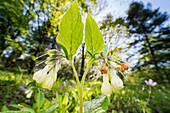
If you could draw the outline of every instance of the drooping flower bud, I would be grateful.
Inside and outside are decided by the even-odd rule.
[[[55,49],[51,49],[53,50],[48,50],[47,54],[48,52],[48,55],[53,56],[51,55],[56,55],[58,51]]]
[[[30,91],[26,96],[26,98],[30,98],[33,92],[31,89]]]
[[[112,62],[111,63],[111,67],[122,72],[124,72],[130,68],[125,64],[121,63],[116,64],[118,63]],[[119,64],[119,65],[118,66],[118,64]]]
[[[126,64],[120,63],[118,64],[120,64],[123,69],[124,67],[124,70],[128,70],[129,68]]]
[[[101,73],[104,74],[108,73],[107,72],[106,61],[105,63],[104,61],[103,66],[101,70]]]

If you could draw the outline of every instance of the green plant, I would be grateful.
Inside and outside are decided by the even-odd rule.
[[[52,87],[54,82],[56,81],[57,75],[58,70],[61,68],[61,64],[62,60],[66,58],[70,63],[74,73],[78,87],[79,91],[80,102],[79,111],[80,113],[87,112],[102,112],[107,110],[109,101],[106,95],[108,95],[112,93],[112,91],[116,91],[122,89],[123,87],[123,83],[121,79],[117,76],[115,69],[121,72],[123,72],[129,68],[127,65],[123,64],[123,62],[119,59],[115,57],[110,54],[112,50],[110,52],[106,44],[104,47],[104,43],[102,35],[95,21],[91,16],[89,12],[86,19],[85,28],[85,38],[86,50],[90,56],[89,60],[88,60],[86,68],[81,80],[82,81],[79,80],[78,75],[78,74],[73,63],[73,56],[76,54],[77,50],[82,43],[83,39],[83,35],[84,25],[81,19],[81,15],[78,8],[77,4],[77,0],[75,0],[72,4],[70,8],[68,10],[63,16],[60,23],[59,28],[59,34],[56,39],[57,42],[60,46],[63,49],[64,53],[54,49],[55,50],[49,50],[48,53],[49,57],[47,59],[46,63],[47,65],[42,69],[38,71],[34,74],[33,79],[37,81],[36,82],[41,84],[42,87],[50,90]],[[83,106],[83,98],[84,82],[89,69],[94,62],[100,60],[104,63],[101,72],[103,75],[103,82],[101,90],[103,95],[101,96],[97,96],[94,100],[86,102],[85,102]],[[107,74],[107,66],[109,71]],[[93,103],[94,104],[95,102],[95,106],[92,106]],[[92,105],[90,107],[87,105]],[[111,81],[111,84],[108,82]]]
[[[129,68],[128,66],[124,64],[121,60],[115,57],[111,54],[112,50],[110,51],[106,45],[104,47],[104,43],[102,35],[95,21],[91,16],[89,12],[86,19],[85,28],[85,38],[86,50],[90,56],[89,60],[88,60],[86,68],[81,80],[79,80],[77,72],[73,63],[73,57],[76,53],[83,40],[83,35],[84,25],[82,21],[81,16],[77,4],[77,0],[75,0],[71,6],[68,10],[63,16],[60,23],[59,28],[59,33],[56,39],[57,42],[60,46],[63,49],[64,53],[55,49],[47,51],[49,56],[46,61],[46,66],[42,69],[34,73],[33,79],[38,83],[37,86],[42,86],[42,87],[50,90],[55,82],[57,78],[57,73],[61,66],[63,59],[67,59],[71,65],[75,76],[78,88],[79,96],[79,112],[81,113],[85,112],[86,113],[92,112],[93,113],[99,112],[103,112],[107,111],[109,102],[107,95],[110,95],[114,91],[119,90],[123,88],[123,83],[121,79],[116,75],[116,70],[123,72]],[[93,100],[84,102],[83,105],[83,100],[84,82],[89,69],[93,63],[100,60],[103,64],[101,71],[103,77],[103,81],[101,89],[103,95],[97,96]],[[55,103],[50,104],[38,87],[39,93],[35,94],[34,97],[36,102],[33,104],[33,108],[23,104],[25,107],[13,105],[11,106],[18,108],[22,111],[27,111],[40,113],[43,112],[47,112],[47,109],[50,107],[51,112],[55,111],[51,106],[55,108],[59,105]],[[71,103],[68,102],[68,96],[62,96],[56,95],[56,99],[61,103],[58,108],[59,112],[66,112]],[[46,102],[48,105],[45,107],[43,107],[44,103],[46,106]],[[33,92],[29,93],[29,97]],[[62,88],[63,90],[63,86],[59,86]],[[108,72],[106,71],[108,67]]]

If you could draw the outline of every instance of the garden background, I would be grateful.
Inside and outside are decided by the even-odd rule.
[[[97,22],[106,45],[110,45],[110,54],[123,60],[131,68],[123,74],[127,77],[127,81],[120,72],[118,74],[124,82],[124,88],[117,92],[112,93],[109,100],[110,101],[107,113],[122,112],[166,112],[170,111],[170,88],[169,84],[170,78],[170,31],[169,12],[160,11],[162,7],[152,7],[152,3],[143,3],[142,1],[114,0],[78,0],[78,4],[84,24],[88,12],[90,12],[92,16]],[[35,71],[44,67],[45,65],[43,61],[47,58],[47,51],[53,49],[62,50],[60,46],[56,43],[56,38],[59,32],[59,27],[60,19],[70,6],[73,0],[1,0],[0,5],[0,88],[0,108],[2,112],[10,110],[16,110],[27,107],[27,111],[34,112],[30,109],[38,109],[44,112],[57,112],[61,113],[68,112],[77,112],[79,104],[78,105],[79,94],[71,66],[68,62],[63,63],[62,66],[57,75],[57,80],[50,91],[39,87],[32,78]],[[84,101],[89,101],[101,94],[102,75],[100,71],[102,66],[102,62],[95,62],[88,72],[87,79],[85,80],[84,93]],[[89,56],[88,52],[86,52],[86,46],[84,42],[79,48],[76,55],[74,57],[74,63],[80,79],[86,67]],[[154,86],[146,84],[145,81],[151,79],[158,84]],[[114,4],[120,5],[117,9],[110,6]],[[121,9],[124,9],[124,5],[128,8],[122,13]],[[120,11],[121,15],[113,10]],[[39,105],[40,108],[36,108],[35,104]],[[163,0],[162,3],[168,2],[169,1]]]

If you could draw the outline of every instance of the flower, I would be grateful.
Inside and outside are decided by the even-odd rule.
[[[25,93],[26,95],[27,93],[26,98],[30,98],[33,92],[34,91],[29,89],[25,91]]]
[[[103,66],[101,70],[101,72],[102,74],[107,73],[106,61],[105,63],[104,61]]]
[[[111,62],[111,67],[116,69],[117,70],[122,71],[120,72],[124,72],[130,68],[125,64],[121,63],[116,64],[118,63]],[[119,64],[119,65],[118,66],[118,64]]]
[[[61,68],[61,64],[59,63],[50,63],[48,64],[44,67],[45,68],[38,71],[34,74],[33,79],[36,80],[37,83],[42,83],[42,87],[45,88],[49,89],[50,90],[54,82],[56,81],[57,75],[58,70]]]
[[[108,75],[107,74],[103,74],[103,81],[101,89],[101,91],[103,95],[107,95],[112,93],[112,87],[109,82]]]
[[[111,84],[113,88],[114,91],[120,90],[124,87],[123,84],[122,80],[118,77],[114,68],[110,69],[109,68],[109,73],[111,77]]]
[[[62,90],[64,88],[61,84],[60,87]]]
[[[33,79],[36,80],[37,83],[42,83],[46,78],[47,72],[49,72],[49,70],[55,65],[50,65],[48,64],[44,67],[45,68],[38,71],[35,73],[34,74]]]
[[[148,85],[154,86],[157,85],[157,82],[153,82],[153,80],[151,79],[147,80],[149,81],[145,80],[145,83]]]
[[[27,94],[32,90],[29,89],[25,91],[25,94]]]
[[[22,89],[25,89],[25,87],[21,85],[18,86]]]
[[[129,69],[129,68],[126,64],[120,63],[118,64],[120,64],[122,69],[123,69],[123,72]]]
[[[108,73],[107,70],[106,63],[105,61],[101,70],[101,72],[103,75],[103,81],[101,89],[102,94],[107,95],[107,94],[111,94],[113,92],[111,91],[116,91],[120,90],[124,87],[123,84],[122,80],[117,76],[116,71],[114,68],[109,68]],[[114,63],[110,63],[111,67],[115,66],[114,65]],[[129,68],[125,66],[124,68],[127,69]],[[109,81],[110,79],[111,83],[110,85]]]
[[[73,86],[69,85],[70,88]]]

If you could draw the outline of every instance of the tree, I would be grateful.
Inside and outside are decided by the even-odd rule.
[[[15,0],[17,1],[9,0],[2,0],[0,4],[1,8],[0,9],[0,29],[1,27],[0,36],[0,52],[1,58],[0,60],[2,65],[11,69],[15,69],[19,67],[18,66],[22,69],[26,69],[30,72],[29,73],[33,71],[33,67],[34,68],[36,63],[35,61],[35,57],[37,57],[43,54],[49,49],[60,49],[60,48],[55,40],[59,32],[58,27],[61,17],[63,14],[68,8],[70,4],[73,0]],[[78,3],[81,8],[82,13],[88,12],[90,8],[91,8],[97,4],[96,0],[89,0],[91,1],[83,0],[78,0]],[[39,60],[43,60],[43,57],[42,59]]]
[[[23,40],[23,36],[27,34],[27,29],[28,31],[30,27],[28,23],[32,18],[32,16],[28,14],[28,13],[24,11],[25,9],[22,0],[15,0],[17,1],[9,0],[2,0],[0,3],[1,8],[0,9],[0,48],[0,52],[1,58],[0,60],[1,64],[5,65],[5,67],[11,67],[15,65],[16,60],[25,50],[23,42],[19,41],[22,40]]]
[[[131,3],[127,13],[128,14],[127,19],[127,26],[129,30],[133,35],[134,39],[132,43],[130,43],[130,47],[135,47],[138,49],[132,56],[136,55],[137,53],[141,54],[138,62],[136,66],[140,71],[142,66],[149,67],[153,70],[155,70],[154,77],[154,78],[158,80],[159,78],[164,79],[169,79],[167,71],[168,63],[170,59],[170,55],[168,52],[170,45],[170,40],[169,42],[170,36],[170,26],[165,26],[164,24],[168,19],[169,15],[165,12],[166,13],[160,13],[159,8],[152,10],[151,4],[149,2],[146,8],[142,2],[134,2],[132,3]]]

